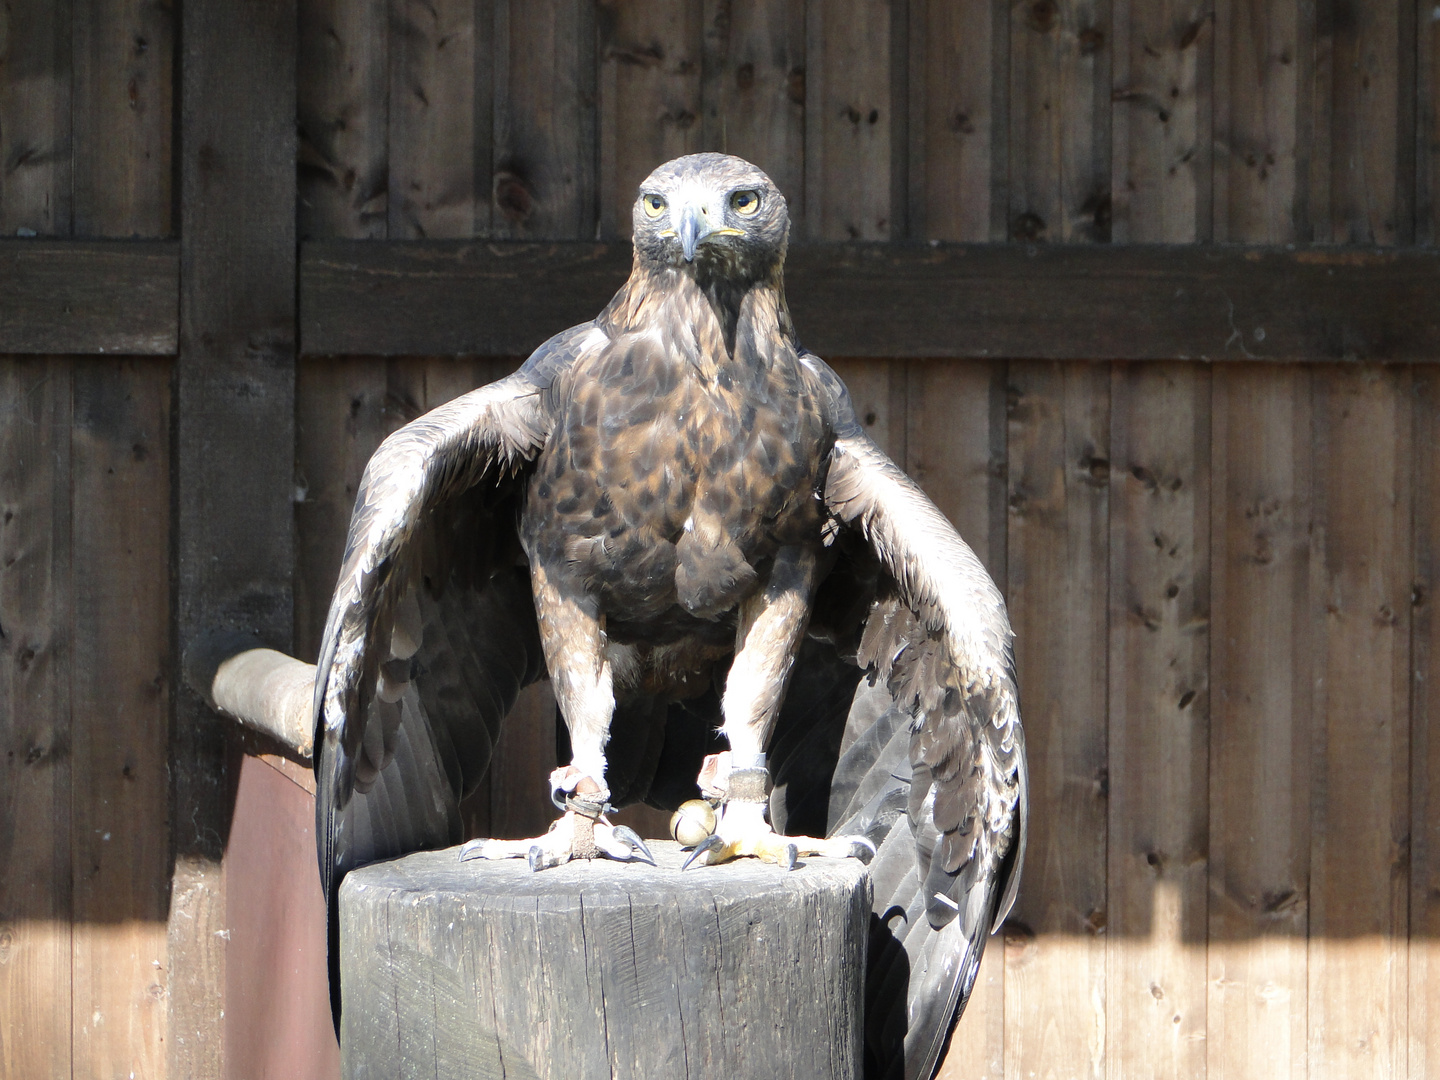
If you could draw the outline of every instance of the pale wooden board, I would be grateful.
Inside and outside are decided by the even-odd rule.
[[[1324,666],[1315,691],[1311,815],[1308,1029],[1309,1075],[1316,1080],[1378,1078],[1404,1075],[1406,1042],[1409,791],[1409,697],[1411,562],[1411,384],[1407,368],[1359,368],[1315,371],[1315,483],[1319,505],[1313,612],[1317,661]]]
[[[166,361],[96,359],[75,368],[72,443],[74,650],[71,670],[73,795],[71,804],[73,905],[73,1068],[76,1076],[160,1076],[165,1072],[168,980],[167,930],[169,871],[170,600],[170,364]]]
[[[666,0],[610,0],[597,6],[599,149],[599,233],[604,238],[629,238],[632,230],[632,211],[641,181],[657,166],[673,158],[702,150],[701,95],[702,11],[700,3],[675,4]]]
[[[0,25],[5,30],[0,40],[0,162],[4,163],[3,181],[0,185],[0,235],[14,235],[23,228],[21,235],[71,236],[72,174],[72,37],[70,4],[33,2],[7,5]]]
[[[1312,686],[1317,676],[1311,588],[1313,501],[1310,368],[1238,365],[1213,372],[1212,648],[1211,673],[1210,825],[1208,1075],[1227,1080],[1306,1078],[1307,994],[1306,940],[1309,890]]]
[[[1006,577],[1005,394],[1005,363],[980,361],[928,365],[897,362],[891,365],[897,375],[908,378],[905,443],[902,460],[907,472],[918,481],[1003,588]],[[954,1033],[940,1075],[946,1078],[1003,1076],[1006,1020],[1004,942],[993,937],[986,949],[966,1011]]]
[[[387,235],[391,238],[462,238],[489,231],[489,199],[476,197],[486,186],[488,168],[477,175],[477,63],[488,67],[490,42],[488,23],[477,25],[477,13],[488,13],[489,6],[455,0],[399,0],[391,6]]]
[[[108,0],[73,5],[73,141],[73,231],[76,236],[161,237],[172,235],[172,95],[174,14],[171,8],[142,0]]]
[[[171,844],[169,771],[170,709],[171,365],[165,360],[98,360],[77,365],[74,375],[71,488],[74,554],[74,666],[71,674],[75,789],[72,795],[72,1056],[75,1075],[156,1077],[166,1074],[169,977],[167,917]],[[74,231],[79,236],[158,237],[172,235],[174,13],[168,8],[135,0],[74,5]]]
[[[746,158],[766,172],[787,199],[794,237],[804,232],[804,148],[806,105],[805,0],[704,0],[702,86],[702,129],[705,148]]]
[[[1114,242],[1190,242],[1210,239],[1211,86],[1214,21],[1210,0],[1113,0],[1113,5],[1112,234]]]
[[[1225,242],[1247,241],[1279,244],[1293,241],[1297,234],[1296,203],[1301,51],[1311,40],[1301,38],[1302,19],[1297,5],[1275,4],[1260,0],[1216,0],[1214,111],[1215,146],[1213,203],[1215,240]]]
[[[1011,7],[1007,28],[1011,45],[1009,116],[1009,208],[1008,237],[1015,240],[1061,242],[1110,240],[1111,202],[1111,46],[1107,5],[1101,0],[1044,0]]]
[[[70,819],[72,779],[70,673],[73,661],[70,497],[71,361],[66,358],[6,359],[0,360],[0,543],[0,737],[4,751],[0,791],[0,947],[0,1072],[9,1080],[42,1080],[71,1076],[71,890]]]
[[[1030,828],[1024,875],[1006,947],[1006,1075],[1103,1079],[1106,1067],[1106,856],[1108,780],[1107,733],[1107,649],[1109,557],[1110,377],[1108,365],[1010,362],[1008,601],[1013,628],[1030,778]]]
[[[1152,1076],[1182,1078],[1204,1075],[1207,993],[1205,964],[1208,819],[1207,760],[1208,751],[1210,370],[1198,365],[1116,365],[1112,375],[1112,422],[1109,642],[1109,798],[1106,1053],[1108,1075],[1121,1076],[1141,1061]]]
[[[1431,371],[1417,368],[1413,373],[1415,384],[1414,454],[1415,458],[1415,597],[1412,648],[1413,666],[1411,792],[1411,859],[1408,968],[1407,1054],[1410,1080],[1428,1080],[1440,1075],[1440,962],[1440,780],[1440,715],[1437,711],[1436,688],[1440,687],[1435,618],[1436,590],[1440,580],[1440,430],[1440,383]]]
[[[346,1007],[342,1040],[348,1075],[385,1075],[581,1077],[700,1075],[816,1077],[857,1075],[860,1056],[860,979],[870,899],[864,868],[856,861],[811,859],[789,872],[751,860],[681,873],[682,850],[668,842],[655,845],[660,867],[581,860],[535,875],[519,860],[459,862],[455,849],[423,853],[353,871],[342,888],[342,947]]]
[[[297,191],[297,225],[300,238],[384,238],[387,232],[389,123],[389,3],[385,0],[308,0],[299,6],[297,86],[298,132]]]
[[[1008,168],[1005,161],[1007,84],[1001,76],[1009,53],[1005,3],[994,0],[916,0],[909,7],[908,78],[908,234],[915,238],[981,242],[1006,238]]]
[[[895,120],[891,73],[891,5],[878,0],[809,0],[806,17],[805,237],[809,239],[885,240],[892,235],[892,162],[891,129]]]
[[[495,236],[519,239],[588,239],[594,237],[596,205],[595,20],[594,5],[580,0],[505,0],[494,5],[495,34],[494,89],[494,178],[484,177],[479,197],[493,200],[492,217]]]

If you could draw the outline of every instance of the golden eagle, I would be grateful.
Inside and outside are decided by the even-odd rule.
[[[333,995],[338,884],[348,871],[369,861],[461,841],[460,801],[484,775],[502,723],[522,686],[548,675],[560,710],[564,765],[551,776],[551,795],[566,812],[547,835],[520,842],[474,841],[467,855],[528,857],[536,870],[579,856],[647,857],[640,838],[605,821],[606,806],[641,800],[669,808],[704,791],[720,799],[719,834],[697,853],[701,863],[749,854],[789,864],[800,854],[875,856],[866,1009],[867,1075],[929,1077],[970,991],[986,938],[1010,908],[1024,851],[1026,777],[1008,618],[998,589],[930,499],[865,436],[838,376],[800,345],[786,306],[782,277],[789,227],[786,201],[764,173],[737,157],[700,153],[663,164],[643,182],[635,205],[633,274],[598,317],[547,340],[516,373],[437,408],[388,437],[366,467],[326,628],[315,688],[318,859],[330,908]]]

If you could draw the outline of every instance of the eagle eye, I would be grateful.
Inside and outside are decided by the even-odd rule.
[[[663,196],[653,193],[642,194],[642,202],[646,215],[652,219],[657,217],[666,210],[667,203]]]
[[[745,216],[750,216],[756,213],[760,204],[759,193],[753,190],[736,191],[731,195],[730,202],[733,209],[738,213]]]

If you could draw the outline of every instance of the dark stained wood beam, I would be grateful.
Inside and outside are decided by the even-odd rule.
[[[913,358],[1019,358],[1065,360],[1341,360],[1410,361],[1440,358],[1440,253],[1433,249],[1277,248],[1180,245],[1117,246],[829,244],[796,246],[787,261],[787,296],[801,339],[820,355]],[[301,351],[308,355],[524,355],[552,334],[597,314],[629,272],[630,248],[624,244],[316,241],[302,245],[300,264]]]
[[[293,628],[294,518],[293,514],[296,327],[296,0],[195,0],[186,4],[180,26],[179,160],[181,260],[178,351],[174,381],[175,528],[174,618],[180,656],[212,632],[238,632],[288,652]],[[230,727],[190,687],[175,686],[171,758],[174,867],[169,917],[168,1076],[244,1076],[254,1030],[235,1030],[243,1015],[225,1007],[255,958],[234,953],[254,947],[232,937],[225,882],[254,872],[242,864],[221,872],[236,794]]]
[[[0,354],[83,354],[168,355],[176,352],[178,311],[179,243],[172,241],[63,241],[7,238],[0,241]]]
[[[803,341],[822,356],[1124,360],[1226,359],[1422,361],[1440,358],[1440,251],[1433,249],[1275,248],[1167,245],[1087,246],[837,244],[799,246],[790,253],[786,292]],[[308,355],[524,355],[551,334],[597,313],[629,272],[630,248],[624,244],[342,241],[306,242],[300,252],[301,351]],[[174,355],[177,345],[179,243],[171,241],[48,241],[6,238],[0,249],[0,353]]]

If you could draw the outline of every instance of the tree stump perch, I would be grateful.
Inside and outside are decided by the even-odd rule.
[[[728,1077],[852,1078],[861,1076],[864,966],[871,899],[867,870],[856,860],[807,859],[789,873],[751,859],[679,872],[685,854],[672,842],[651,842],[659,867],[583,859],[533,875],[524,860],[459,862],[456,849],[419,853],[353,871],[341,886],[342,1074],[348,1078],[436,1077],[453,1078]]]

